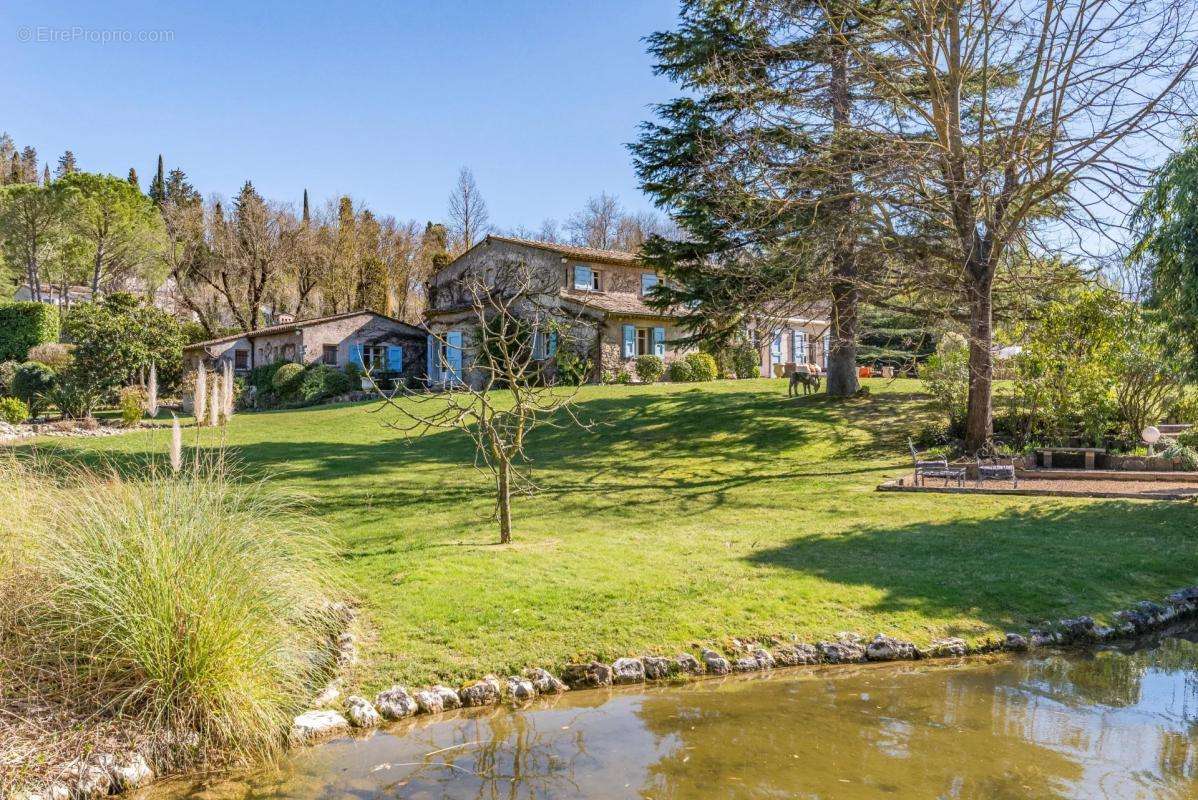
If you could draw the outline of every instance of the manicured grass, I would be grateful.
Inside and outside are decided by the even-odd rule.
[[[528,665],[555,666],[586,655],[606,659],[652,651],[674,653],[694,642],[791,632],[808,641],[844,630],[891,633],[924,642],[943,634],[978,638],[1072,614],[1108,612],[1198,581],[1197,508],[1191,504],[1008,497],[882,494],[873,487],[907,468],[906,436],[932,415],[916,381],[871,381],[872,397],[837,403],[820,396],[788,400],[783,382],[762,380],[699,385],[586,387],[578,397],[578,412],[596,423],[593,430],[541,429],[529,444],[542,493],[515,501],[515,543],[500,548],[492,521],[489,476],[472,469],[472,448],[463,434],[445,431],[407,442],[383,424],[395,415],[369,404],[236,416],[224,438],[247,470],[266,470],[311,495],[313,511],[332,525],[351,586],[361,600],[373,633],[359,679],[367,690],[397,679],[415,684],[513,671]],[[165,430],[97,440],[46,440],[37,447],[126,462],[166,448]],[[219,434],[205,430],[203,444],[215,444]]]

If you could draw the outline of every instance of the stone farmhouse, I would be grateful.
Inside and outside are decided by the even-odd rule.
[[[555,329],[545,334],[534,333],[533,354],[550,368],[559,348],[567,347],[593,363],[592,379],[622,371],[630,371],[637,356],[655,354],[668,364],[691,350],[671,344],[684,335],[680,325],[685,310],[658,311],[646,301],[661,277],[643,265],[636,254],[490,235],[438,271],[429,281],[426,320],[428,330],[427,373],[431,384],[442,385],[464,382],[478,387],[484,376],[472,366],[478,352],[477,319],[467,285],[494,285],[497,276],[519,273],[530,276],[538,299],[536,305],[539,315],[568,321],[568,327],[560,337]],[[826,365],[828,321],[814,316],[780,315],[776,318],[755,320],[749,332],[761,346],[761,376],[771,376],[793,370],[798,362],[822,370]]]
[[[221,368],[226,361],[232,362],[235,373],[244,373],[258,366],[280,361],[291,361],[303,364],[322,363],[336,368],[354,363],[390,379],[424,378],[425,370],[426,330],[365,309],[335,315],[292,321],[188,345],[183,351],[184,367],[192,371],[202,362],[211,369]]]

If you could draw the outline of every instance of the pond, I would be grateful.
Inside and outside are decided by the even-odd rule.
[[[779,670],[770,675],[699,681],[683,685],[576,692],[537,702],[523,710],[491,709],[412,719],[359,739],[347,738],[295,752],[281,767],[236,780],[161,786],[140,795],[148,800],[304,798],[374,800],[384,798],[831,798],[986,798],[1198,798],[1198,632],[1163,637],[1128,648],[941,663]]]

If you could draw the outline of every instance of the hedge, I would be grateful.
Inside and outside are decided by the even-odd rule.
[[[25,361],[29,350],[36,345],[49,342],[57,342],[59,338],[59,315],[57,309],[51,305],[37,302],[16,302],[6,305],[0,306],[0,361]]]

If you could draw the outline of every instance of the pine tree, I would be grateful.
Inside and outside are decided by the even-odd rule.
[[[138,175],[135,168],[130,167],[127,179],[129,183],[140,191],[140,184]]]
[[[161,208],[167,200],[163,155],[159,154],[158,159],[156,172],[148,193],[149,197]]]
[[[36,183],[38,175],[38,158],[36,149],[31,146],[27,146],[22,149],[21,158],[21,178],[19,182],[24,183]]]
[[[168,175],[165,184],[165,200],[175,206],[189,206],[200,202],[202,198],[200,194],[188,180],[185,173],[180,168],[173,168]]]
[[[77,172],[77,165],[76,158],[72,151],[68,149],[59,157],[55,175],[59,178]]]
[[[9,183],[18,184],[23,182],[24,171],[22,163],[22,159],[20,154],[13,154],[10,165]]]

